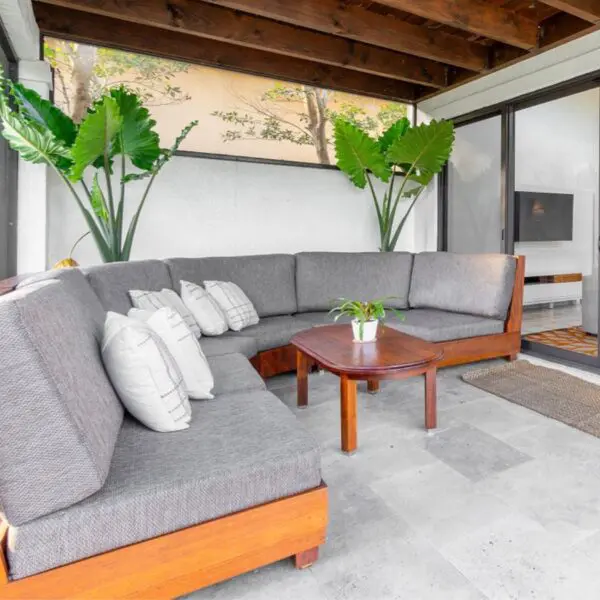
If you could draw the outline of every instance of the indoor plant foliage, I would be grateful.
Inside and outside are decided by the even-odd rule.
[[[338,298],[338,304],[330,311],[330,315],[335,313],[334,322],[344,315],[352,318],[352,327],[355,340],[361,342],[367,342],[376,340],[377,328],[379,321],[384,321],[386,317],[386,309],[394,312],[399,319],[404,320],[404,315],[398,311],[390,307],[386,307],[384,303],[386,299],[366,301],[351,300],[344,298]]]
[[[454,141],[454,127],[451,121],[433,121],[413,127],[407,117],[394,122],[377,140],[371,137],[357,126],[343,119],[336,119],[334,131],[337,166],[349,177],[353,184],[362,189],[368,186],[373,199],[379,226],[381,251],[393,251],[408,217],[418,199],[436,174],[440,172],[450,157]],[[411,201],[401,220],[396,224],[396,213],[402,200]],[[380,198],[373,184],[374,177],[388,184]]]
[[[82,213],[104,262],[125,261],[129,259],[141,212],[156,176],[173,155],[196,122],[185,127],[170,149],[160,149],[158,134],[154,130],[155,123],[137,95],[122,87],[114,88],[97,100],[78,124],[50,102],[40,97],[35,91],[4,79],[0,73],[2,88],[0,95],[0,119],[3,125],[2,134],[25,161],[50,165],[66,185]],[[127,228],[124,223],[124,214],[127,186],[131,181],[149,179]],[[110,180],[115,166],[121,173],[117,183]],[[136,169],[132,172],[127,172],[128,163]]]

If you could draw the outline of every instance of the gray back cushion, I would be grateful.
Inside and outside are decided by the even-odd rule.
[[[0,507],[11,524],[17,526],[38,517],[71,505],[99,490],[106,479],[123,416],[123,409],[105,373],[95,332],[96,327],[79,301],[58,281],[47,281],[27,286],[0,298],[0,356],[0,388],[3,392],[0,407]]]
[[[171,280],[167,266],[164,262],[156,260],[138,261],[114,263],[92,267],[85,270],[89,282],[99,298],[105,310],[126,314],[132,305],[129,297],[128,292],[135,289],[140,290],[158,291],[164,288],[172,288]]]
[[[95,332],[97,340],[101,342],[103,334],[103,329],[106,313],[98,297],[83,273],[79,268],[66,268],[60,269],[52,270],[37,274],[25,280],[19,284],[18,289],[34,283],[49,280],[56,280],[61,281],[68,293],[78,300],[88,320],[95,325]]]
[[[506,318],[513,290],[516,265],[516,259],[512,256],[500,254],[458,254],[443,252],[425,252],[415,256],[410,292],[410,307],[415,308],[431,308],[500,319]]]
[[[295,287],[295,260],[293,255],[280,254],[232,257],[186,258],[169,259],[166,262],[170,270],[174,289],[180,293],[180,281],[185,280],[201,285],[206,280],[232,281],[240,287],[252,302],[260,317],[291,314],[297,311]]]
[[[354,300],[369,300],[383,298],[391,298],[385,302],[389,306],[400,309],[408,307],[408,298],[412,264],[412,254],[404,252],[391,252],[387,253],[373,252],[351,253],[315,252],[305,252],[296,255],[297,267],[296,278],[298,305],[299,312],[318,311],[331,309],[336,299],[342,297]]]

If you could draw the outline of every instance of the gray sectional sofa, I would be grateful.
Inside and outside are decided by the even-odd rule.
[[[0,416],[0,506],[7,522],[7,586],[0,591],[15,590],[20,582],[34,581],[76,561],[187,528],[284,499],[323,489],[318,445],[287,408],[267,390],[255,367],[264,375],[294,368],[289,343],[295,333],[329,321],[327,314],[334,297],[360,298],[389,297],[389,304],[405,311],[406,321],[389,320],[390,326],[434,342],[469,340],[476,336],[504,336],[515,303],[516,259],[505,255],[462,256],[439,253],[397,253],[308,253],[222,258],[181,258],[123,263],[48,272],[0,299],[1,354],[0,387],[3,392]],[[200,341],[215,376],[215,401],[194,401],[191,428],[173,435],[152,432],[125,415],[104,371],[98,347],[106,311],[126,313],[131,306],[127,292],[132,289],[159,290],[166,287],[178,290],[181,279],[199,283],[209,279],[235,281],[251,299],[261,319],[259,325]],[[298,556],[323,540],[326,522],[326,501],[312,522],[321,526],[302,540],[318,541],[304,548],[297,540],[279,544],[276,551],[256,551],[257,561],[239,559],[239,570],[215,570],[215,577],[194,581],[196,587],[291,554]],[[179,593],[194,580],[182,575]],[[26,594],[38,593],[46,585],[25,588]],[[499,352],[510,356],[512,346],[498,346]]]

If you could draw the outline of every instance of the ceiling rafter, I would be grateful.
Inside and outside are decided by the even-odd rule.
[[[600,0],[542,0],[543,3],[557,9],[589,22],[596,24],[600,24]]]
[[[535,47],[537,43],[538,27],[536,23],[487,0],[455,0],[451,2],[444,0],[378,0],[386,5],[456,28],[527,50]]]
[[[134,52],[145,53],[219,68],[223,68],[336,90],[400,101],[413,102],[422,91],[422,87],[406,82],[372,75],[338,67],[212,40],[204,40],[172,30],[158,30],[152,27],[132,23],[122,20],[51,5],[35,1],[33,6],[40,31],[45,35],[96,45],[118,48]]]
[[[146,0],[141,8],[134,3],[125,4],[116,0],[41,0],[57,5],[156,27],[175,30],[209,39],[221,41],[346,68],[384,77],[407,81],[442,89],[447,83],[447,69],[443,64],[425,59],[302,28],[202,2],[189,3],[182,7],[166,3],[162,0]]]
[[[485,48],[481,45],[441,31],[433,31],[415,24],[371,11],[362,6],[339,0],[304,0],[300,1],[266,0],[205,0],[211,3],[240,11],[347,38],[364,43],[410,54],[475,71],[485,70],[487,56]],[[187,4],[186,0],[172,0],[184,11]]]

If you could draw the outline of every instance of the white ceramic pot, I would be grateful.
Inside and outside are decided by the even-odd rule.
[[[377,320],[368,321],[364,322],[362,329],[362,337],[361,334],[361,324],[359,320],[354,319],[352,322],[352,326],[354,338],[355,341],[360,342],[373,342],[376,338],[378,322]]]

